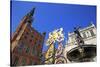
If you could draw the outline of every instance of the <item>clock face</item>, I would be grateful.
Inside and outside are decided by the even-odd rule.
[[[65,57],[61,56],[59,57],[57,57],[55,61],[55,64],[58,64],[67,63],[67,59],[66,61]]]

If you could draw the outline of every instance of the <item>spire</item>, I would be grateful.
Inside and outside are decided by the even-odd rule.
[[[29,17],[33,16],[35,9],[34,7],[27,15],[27,16],[31,16]]]
[[[33,18],[32,17],[34,14],[35,8],[34,8],[26,15],[27,19],[26,22],[31,23],[32,25]]]

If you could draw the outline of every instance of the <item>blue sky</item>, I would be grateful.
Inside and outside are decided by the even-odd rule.
[[[12,14],[11,19],[12,25],[11,30],[12,28],[12,32],[14,32],[18,26],[22,18],[34,7],[37,9],[35,9],[34,20],[32,26],[38,31],[41,33],[46,32],[45,42],[48,37],[48,33],[54,30],[62,27],[64,30],[64,34],[66,38],[65,40],[67,40],[67,38],[68,32],[69,32],[73,31],[73,27],[79,26],[84,27],[88,26],[90,23],[91,22],[95,24],[96,26],[96,6],[83,5],[79,5],[65,4],[49,3],[36,2],[32,2],[16,1],[12,1]],[[48,46],[47,48],[45,45],[44,43],[43,51],[47,50]]]

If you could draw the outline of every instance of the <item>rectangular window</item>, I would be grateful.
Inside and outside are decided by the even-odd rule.
[[[87,30],[86,34],[87,32],[87,37],[89,37],[89,32]]]
[[[27,39],[27,36],[24,36],[25,39]]]
[[[14,66],[18,65],[18,62],[19,58],[15,56],[15,59],[12,65]]]
[[[21,53],[22,52],[22,48],[18,47],[18,53]]]
[[[29,65],[34,65],[34,61],[30,60]]]
[[[43,43],[42,42],[41,38],[39,41],[39,44]]]
[[[17,50],[18,48],[18,53],[21,53],[24,47],[24,43],[22,42],[20,42],[18,47]]]
[[[26,59],[24,58],[22,58],[22,63],[20,64],[24,66],[26,63]]]
[[[94,36],[95,35],[93,31],[94,30],[90,30],[91,36]]]
[[[34,45],[32,49],[32,55],[34,55],[35,51],[34,46],[36,45]]]
[[[30,33],[26,32],[26,36],[27,35]]]
[[[87,37],[85,32],[83,32],[83,38],[86,38]]]
[[[33,38],[33,35],[31,35],[31,38]]]
[[[27,45],[26,48],[26,53],[29,53],[30,49]]]
[[[32,55],[35,56],[37,56],[36,44],[33,46],[32,53]]]
[[[30,39],[30,42],[32,42],[32,39]]]

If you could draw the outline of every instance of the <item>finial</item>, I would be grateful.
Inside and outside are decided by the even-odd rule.
[[[46,32],[43,32],[43,35],[46,35]]]

